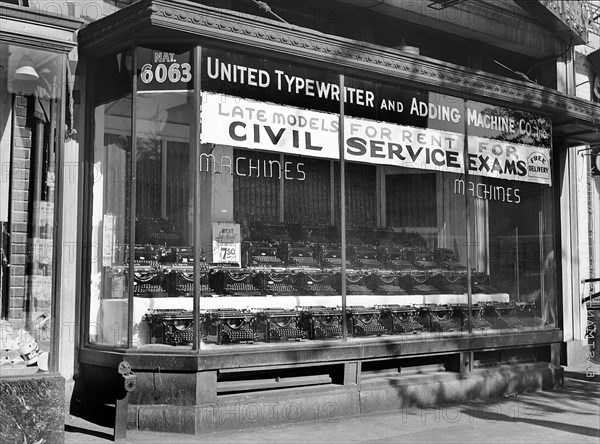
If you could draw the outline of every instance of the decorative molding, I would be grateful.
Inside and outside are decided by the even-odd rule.
[[[9,43],[22,46],[28,46],[43,50],[68,53],[75,47],[74,43],[70,45],[62,43],[49,39],[44,39],[27,36],[18,36],[6,33],[0,31],[0,41],[3,43]]]
[[[33,8],[20,6],[4,3],[0,4],[0,16],[2,20],[12,20],[39,24],[48,27],[73,32],[79,29],[83,25],[84,21],[80,19],[58,14],[45,12],[38,8]]]
[[[54,14],[47,14],[39,11],[35,12],[25,7],[6,4],[0,4],[0,42],[31,46],[36,48],[68,53],[76,46],[75,31],[81,27],[84,21]]]
[[[464,98],[513,106],[548,115],[557,121],[576,118],[594,125],[600,125],[600,105],[541,86],[470,69],[421,56],[406,54],[394,49],[352,40],[253,16],[182,1],[142,0],[134,5],[90,25],[80,32],[80,43],[84,51],[108,47],[124,40],[126,34],[152,26],[184,32],[201,42],[237,45],[249,51],[258,51],[288,58],[292,57],[304,60],[308,64],[317,64],[348,73],[398,80],[439,92]]]

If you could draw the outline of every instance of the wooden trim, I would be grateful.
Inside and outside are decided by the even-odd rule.
[[[80,32],[80,46],[83,51],[100,52],[122,42],[132,33],[152,26],[195,36],[205,44],[240,46],[242,50],[290,59],[321,67],[325,64],[344,73],[369,73],[369,78],[385,78],[442,92],[464,98],[499,104],[562,117],[578,118],[593,123],[600,122],[600,105],[531,83],[511,79],[420,56],[403,53],[395,49],[324,34],[320,32],[236,12],[213,8],[180,0],[143,0],[91,25]]]

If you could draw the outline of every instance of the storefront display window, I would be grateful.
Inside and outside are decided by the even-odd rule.
[[[4,69],[0,70],[0,160],[1,170],[0,191],[1,256],[0,353],[0,375],[22,375],[51,370],[56,359],[53,355],[53,321],[56,317],[54,296],[55,250],[56,179],[61,157],[63,64],[64,56],[47,51],[36,50],[20,46],[2,44],[0,51],[0,64]]]
[[[377,341],[381,336],[404,341],[482,334],[528,331],[557,327],[554,272],[550,124],[544,117],[437,94],[422,89],[339,74],[335,72],[212,48],[172,45],[168,47],[137,47],[134,59],[122,52],[116,72],[133,85],[110,98],[116,105],[97,104],[95,156],[106,160],[111,144],[121,143],[116,153],[127,181],[114,185],[104,177],[94,185],[94,238],[103,239],[101,261],[92,266],[103,285],[92,284],[91,321],[103,325],[91,342],[154,351],[197,349],[207,351],[324,341]],[[116,337],[102,318],[125,325]],[[109,115],[118,117],[111,126],[106,124]],[[133,80],[128,64],[135,65]],[[133,93],[134,105],[126,104]]]

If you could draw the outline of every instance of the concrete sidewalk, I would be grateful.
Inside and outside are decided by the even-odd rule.
[[[558,390],[531,393],[468,403],[443,405],[436,408],[403,410],[344,418],[329,414],[319,416],[316,411],[314,421],[207,434],[197,436],[180,434],[139,431],[128,431],[126,440],[119,442],[136,443],[244,443],[298,443],[303,442],[336,443],[345,442],[368,443],[393,443],[404,442],[429,443],[434,442],[457,443],[530,443],[600,443],[600,376],[588,377],[584,367],[574,368],[566,367],[564,386]],[[72,424],[66,426],[65,443],[104,443],[112,441],[112,429],[101,427],[73,418]]]

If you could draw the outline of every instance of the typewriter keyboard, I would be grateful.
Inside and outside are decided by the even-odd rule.
[[[385,284],[379,288],[379,291],[385,294],[406,294],[406,291],[401,287],[397,285],[395,285]]]
[[[149,235],[157,241],[157,243],[172,243],[172,241],[175,241],[179,239],[179,235],[175,233],[154,232]]]
[[[333,287],[331,285],[327,284],[314,283],[310,285],[306,288],[310,291],[317,293],[321,295],[336,295],[337,293]]]
[[[272,284],[268,285],[267,290],[269,292],[280,295],[293,295],[297,294],[295,288],[291,285],[274,283],[275,284]]]
[[[141,283],[143,284],[135,283],[134,286],[134,294],[139,295],[147,295],[158,296],[164,292],[164,291],[161,285],[153,284],[149,284]]]
[[[221,333],[221,342],[224,343],[250,342],[254,342],[256,339],[256,335],[252,330],[248,329],[240,329],[238,330],[226,330]]]
[[[174,329],[171,331],[165,332],[165,343],[169,345],[178,345],[189,344],[193,342],[193,329],[185,331]]]
[[[260,295],[260,291],[252,284],[244,283],[234,283],[236,282],[227,284],[225,288],[226,292],[235,295]]]
[[[411,264],[404,260],[397,259],[393,259],[389,261],[389,263],[396,267],[406,267],[411,265]]]
[[[277,265],[282,264],[281,260],[275,256],[264,256],[260,255],[262,256],[252,256],[252,260],[259,265],[266,265],[264,266],[276,264]]]
[[[311,257],[290,257],[291,261],[297,265],[303,267],[317,267],[318,263]]]
[[[445,286],[446,291],[453,293],[457,293],[460,294],[465,293],[468,291],[467,290],[463,285],[459,284],[449,284]]]
[[[327,338],[342,337],[342,328],[339,326],[322,326],[318,327],[315,327],[315,338]]]
[[[193,283],[187,283],[183,284],[177,285],[176,289],[178,293],[193,293],[194,289],[194,287]]]
[[[388,332],[386,330],[382,325],[374,323],[370,324],[360,324],[356,325],[355,329],[357,334],[362,335],[374,335],[379,336]]]
[[[158,260],[154,259],[134,259],[134,264],[138,266],[156,267],[160,266]]]
[[[380,268],[383,266],[377,259],[369,258],[362,258],[364,259],[360,259],[357,261],[365,267],[376,268]]]
[[[271,328],[269,334],[270,332],[270,338],[273,340],[300,339],[303,339],[305,336],[304,332],[298,328],[292,327],[294,328]]]
[[[324,259],[328,262],[326,263],[328,263],[335,266],[341,267],[342,262],[341,258],[333,257],[328,257]]]
[[[438,291],[434,286],[427,284],[421,284],[414,286],[413,290],[417,293],[424,294],[426,294],[437,293]]]
[[[394,319],[394,333],[416,333],[419,331],[423,330],[423,325],[413,319]]]
[[[349,286],[348,284],[346,289],[349,294],[372,294],[372,291],[367,288],[366,286],[362,285],[350,284]]]

